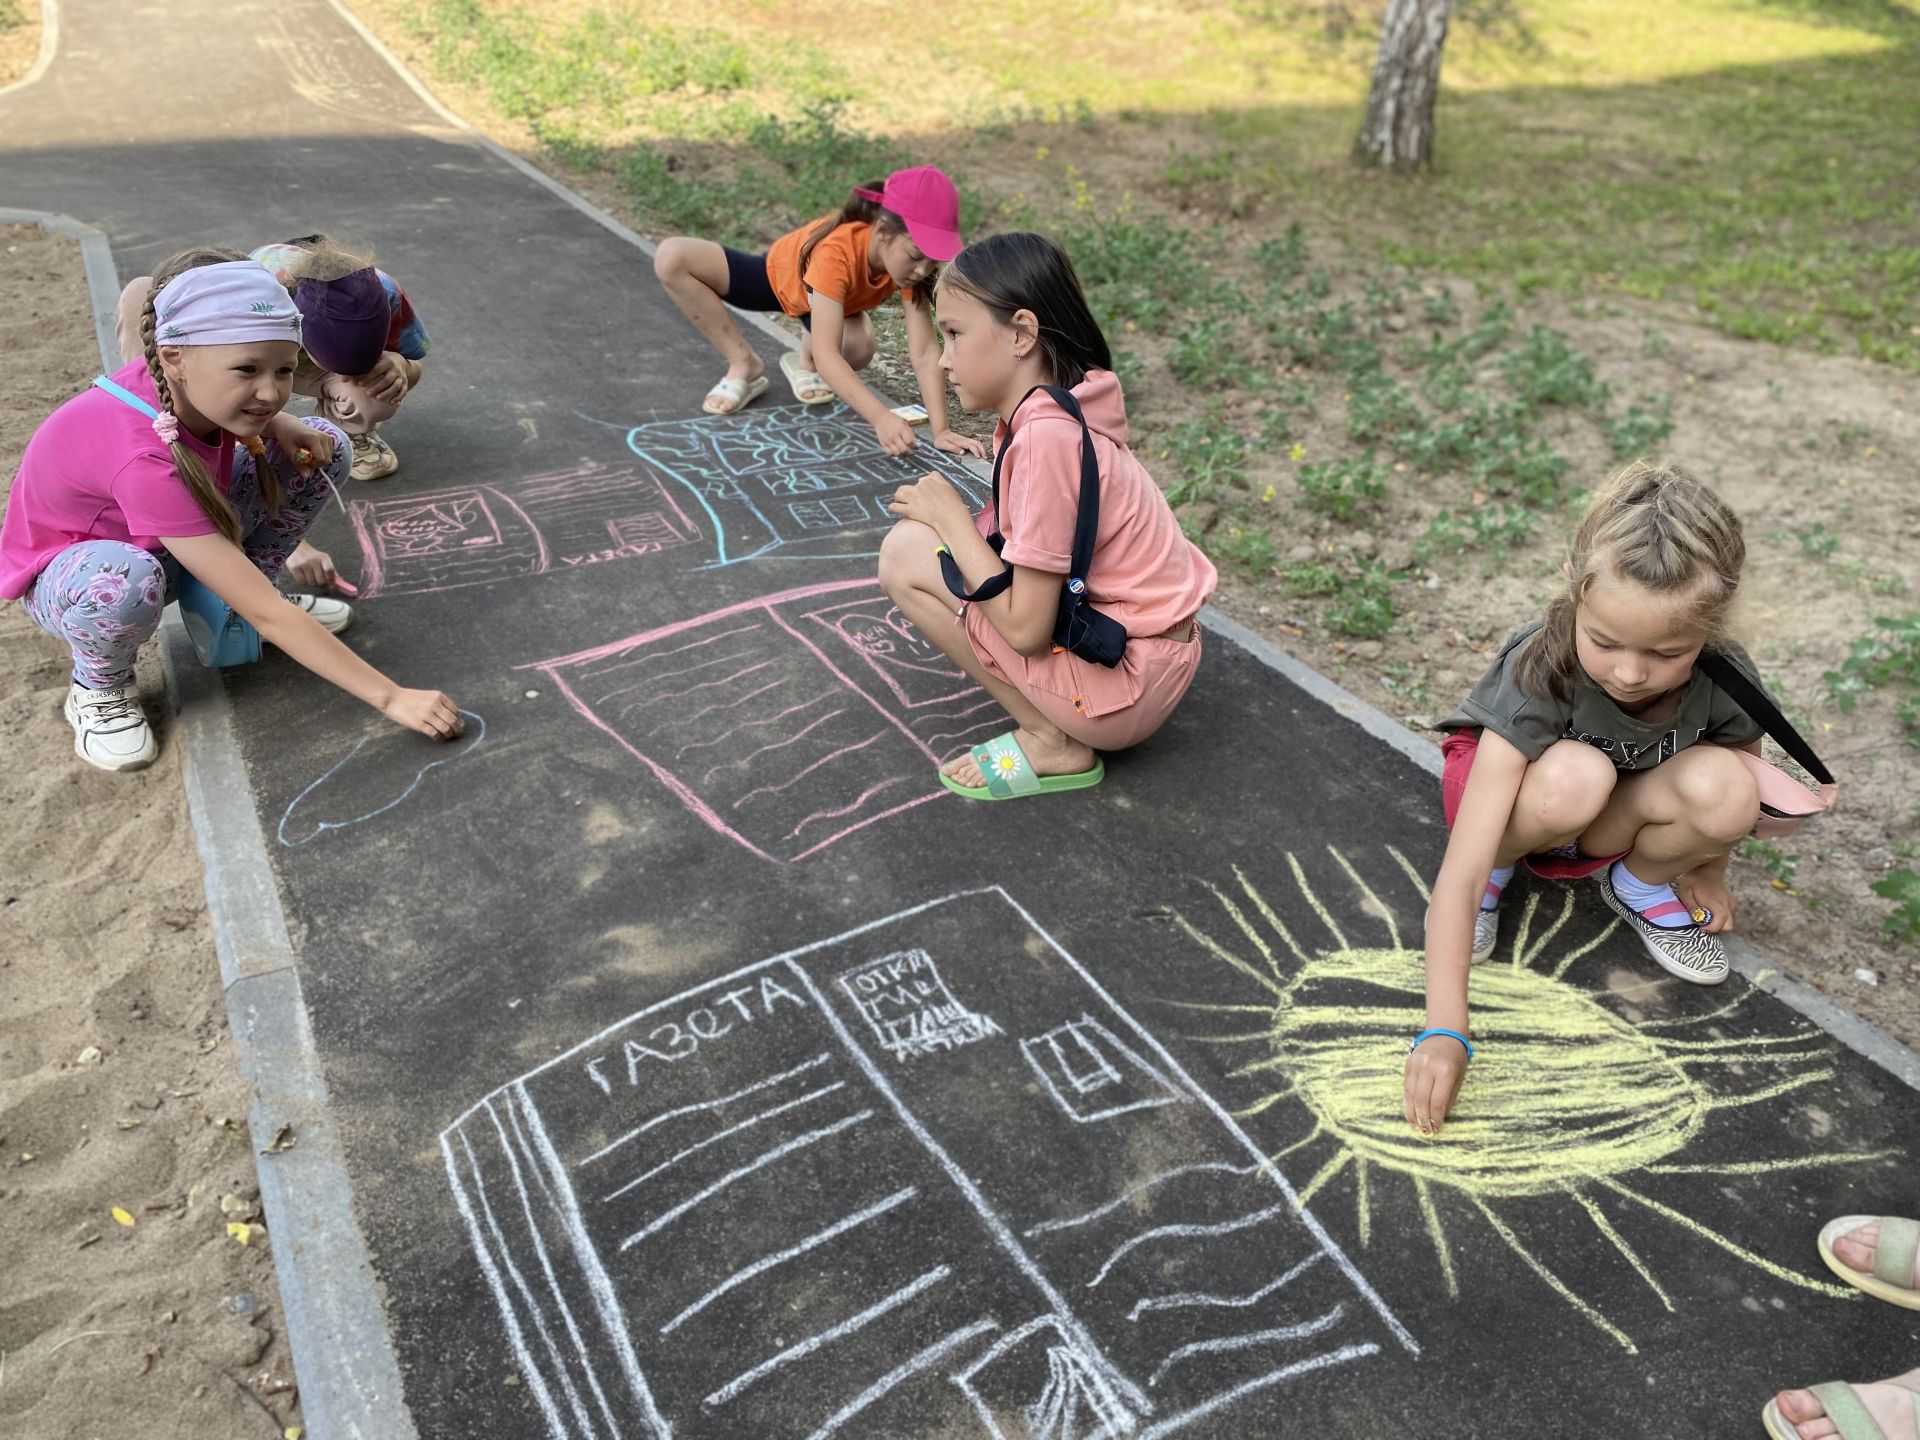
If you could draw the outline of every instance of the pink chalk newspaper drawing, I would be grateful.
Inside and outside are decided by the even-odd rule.
[[[873,579],[858,579],[790,590],[734,605],[574,655],[537,663],[578,712],[642,762],[697,818],[757,856],[776,862],[801,861],[862,828],[942,796],[936,765],[1008,724],[1000,707],[909,625]]]
[[[591,464],[556,473],[377,500],[353,502],[348,511],[365,559],[361,597],[444,590],[647,556],[703,539],[701,528],[654,474],[638,467]]]

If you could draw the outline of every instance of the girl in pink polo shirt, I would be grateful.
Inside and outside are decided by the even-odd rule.
[[[948,761],[940,770],[943,783],[967,798],[995,800],[1095,785],[1105,773],[1097,751],[1129,748],[1159,730],[1192,683],[1202,653],[1197,613],[1215,588],[1216,568],[1184,535],[1164,496],[1130,449],[1122,395],[1107,346],[1065,253],[1043,236],[1013,232],[968,245],[943,271],[936,289],[937,324],[945,340],[942,362],[963,407],[997,412],[995,505],[975,518],[958,490],[936,473],[899,490],[889,509],[901,519],[881,548],[879,579],[905,615],[1008,710],[1016,728]],[[1097,465],[1098,512],[1089,565],[1076,578],[1073,563],[1085,446]],[[1090,602],[1106,634],[1089,644],[1064,629],[1063,600]],[[1044,386],[1070,393],[1071,409]]]
[[[131,770],[151,763],[158,750],[133,688],[134,654],[156,629],[184,568],[256,628],[263,639],[405,726],[442,739],[461,733],[460,715],[445,694],[399,688],[333,638],[351,615],[341,603],[283,595],[272,582],[351,461],[345,434],[327,420],[300,422],[284,414],[299,348],[301,317],[285,288],[259,265],[193,250],[160,265],[140,319],[143,356],[65,404],[40,426],[26,448],[0,524],[0,599],[22,599],[35,623],[71,648],[72,680],[64,707],[80,758],[104,770]]]

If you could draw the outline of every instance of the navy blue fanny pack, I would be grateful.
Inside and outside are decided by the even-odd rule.
[[[1082,659],[1110,668],[1119,666],[1129,637],[1124,625],[1093,607],[1086,586],[1097,534],[1099,515],[1099,477],[1096,452],[1078,400],[1064,387],[1046,385],[1033,388],[1044,391],[1081,426],[1080,489],[1069,574],[1063,588],[1053,636],[1055,644]],[[940,556],[944,582],[957,599],[974,602],[990,599],[1004,592],[1012,583],[1015,567],[1003,564],[1003,570],[969,593],[956,561],[943,547]],[[986,540],[998,556],[1006,542],[999,529],[1001,464],[1011,443],[1010,433],[996,454],[992,472],[992,501],[997,528]]]

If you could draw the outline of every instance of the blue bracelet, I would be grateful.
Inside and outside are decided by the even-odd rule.
[[[1435,1036],[1446,1036],[1459,1041],[1465,1049],[1470,1063],[1474,1057],[1474,1046],[1465,1035],[1450,1029],[1434,1027],[1422,1031],[1414,1037],[1409,1046],[1410,1052],[1418,1047],[1425,1039]]]

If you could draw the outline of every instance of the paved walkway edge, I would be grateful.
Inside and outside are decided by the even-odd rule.
[[[50,65],[55,54],[59,37],[58,0],[41,0],[41,33],[39,49],[34,62],[19,80],[0,86],[0,97],[31,85],[41,77]]]
[[[205,874],[205,889],[239,1073],[254,1088],[248,1123],[256,1160],[264,1218],[276,1265],[282,1311],[307,1433],[317,1440],[416,1440],[370,1259],[356,1222],[343,1150],[330,1116],[324,1077],[246,767],[235,741],[225,689],[217,673],[199,664],[176,611],[170,608],[160,636],[176,735],[183,746],[186,799]],[[0,210],[0,223],[33,223],[80,240],[103,366],[118,369],[114,322],[119,286],[108,240],[98,228],[45,212]],[[294,1146],[275,1154],[268,1149],[289,1126]]]

